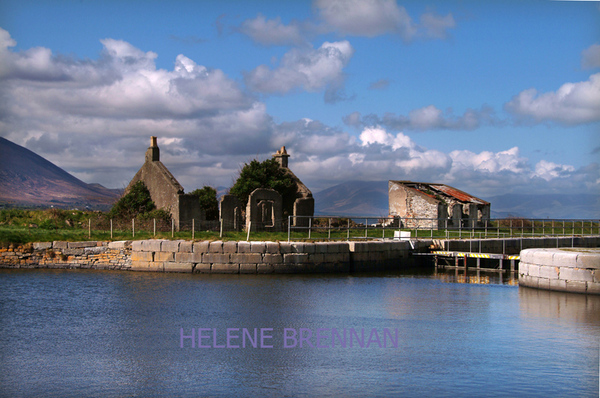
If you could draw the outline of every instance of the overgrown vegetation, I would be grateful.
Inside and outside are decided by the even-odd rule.
[[[262,162],[253,159],[249,164],[245,163],[241,170],[238,178],[230,190],[230,193],[237,196],[242,203],[247,203],[249,196],[255,189],[262,188],[268,188],[276,191],[283,197],[283,204],[284,218],[293,213],[293,206],[297,192],[297,188],[295,183],[292,179],[279,164],[276,159],[268,159]]]
[[[156,209],[156,205],[152,200],[148,189],[142,181],[138,181],[133,185],[131,190],[120,199],[113,207],[108,214],[108,218],[120,221],[129,220],[136,218],[143,220],[157,219],[163,221],[170,221],[171,215],[167,211],[160,209]]]
[[[217,190],[209,186],[204,186],[203,188],[194,190],[188,194],[198,197],[200,205],[205,212],[205,217],[207,221],[215,221],[219,219],[219,207],[217,199]]]

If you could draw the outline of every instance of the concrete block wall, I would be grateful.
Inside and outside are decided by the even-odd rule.
[[[132,242],[131,270],[198,273],[250,273],[254,274],[273,273],[307,273],[369,271],[397,268],[408,265],[410,261],[409,255],[411,248],[410,242],[404,241],[333,242],[288,242],[202,241],[198,242],[157,240],[148,240]],[[429,246],[422,242],[421,247]]]
[[[600,236],[588,236],[584,237],[545,237],[523,238],[518,237],[502,239],[474,239],[452,240],[435,240],[434,244],[440,249],[448,251],[459,251],[504,254],[519,254],[521,250],[533,248],[584,247],[589,248],[600,247]]]
[[[131,267],[131,241],[123,241],[109,242],[97,241],[75,242],[55,241],[53,242],[37,242],[19,246],[12,245],[7,248],[0,248],[0,268],[28,268],[103,269],[110,269],[125,270]]]
[[[600,294],[600,249],[528,249],[521,252],[519,270],[519,285],[548,290],[593,294]]]

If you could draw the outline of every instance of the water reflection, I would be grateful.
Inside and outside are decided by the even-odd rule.
[[[519,303],[522,315],[529,318],[551,318],[563,321],[592,324],[600,325],[600,296],[596,295],[591,295],[550,291],[524,287],[519,288]]]
[[[486,271],[473,270],[466,271],[458,269],[448,270],[437,271],[433,273],[432,277],[447,283],[481,284],[487,285],[492,284],[496,284],[514,286],[518,286],[518,274],[514,272]]]
[[[428,396],[531,395],[582,396],[598,390],[598,347],[600,298],[515,287],[515,275],[458,270],[438,273],[431,268],[379,273],[324,275],[195,275],[84,271],[22,270],[0,271],[0,318],[3,328],[0,337],[0,396],[357,396]],[[227,328],[271,328],[275,330],[309,328],[397,329],[400,337],[397,348],[283,349],[280,338],[273,349],[196,349],[180,347],[180,327],[189,331],[203,327],[223,331]]]

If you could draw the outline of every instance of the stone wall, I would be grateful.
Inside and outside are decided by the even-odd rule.
[[[202,241],[198,242],[158,240],[133,241],[131,270],[140,271],[152,271],[202,273],[259,273],[309,273],[332,272],[374,271],[386,269],[397,269],[411,264],[412,260],[409,255],[412,248],[408,241],[330,242],[307,243],[303,242],[244,242]],[[432,242],[422,242],[418,247],[425,248]]]
[[[600,249],[528,249],[521,252],[519,270],[519,285],[547,290],[551,290],[580,293],[595,294],[600,294]]]
[[[0,268],[68,268],[126,270],[131,267],[131,241],[101,242],[102,241],[76,242],[53,241],[55,242],[39,242],[18,246],[11,246],[7,248],[0,248]]]
[[[473,252],[506,254],[519,254],[523,249],[537,248],[584,247],[591,248],[600,247],[600,236],[589,236],[583,237],[545,237],[523,238],[488,239],[434,240],[434,244],[437,249],[447,251]]]

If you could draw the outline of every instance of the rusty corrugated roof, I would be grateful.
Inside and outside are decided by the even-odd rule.
[[[431,187],[459,200],[465,202],[469,202],[479,204],[488,204],[490,203],[483,200],[468,194],[455,188],[442,184],[431,184]]]

